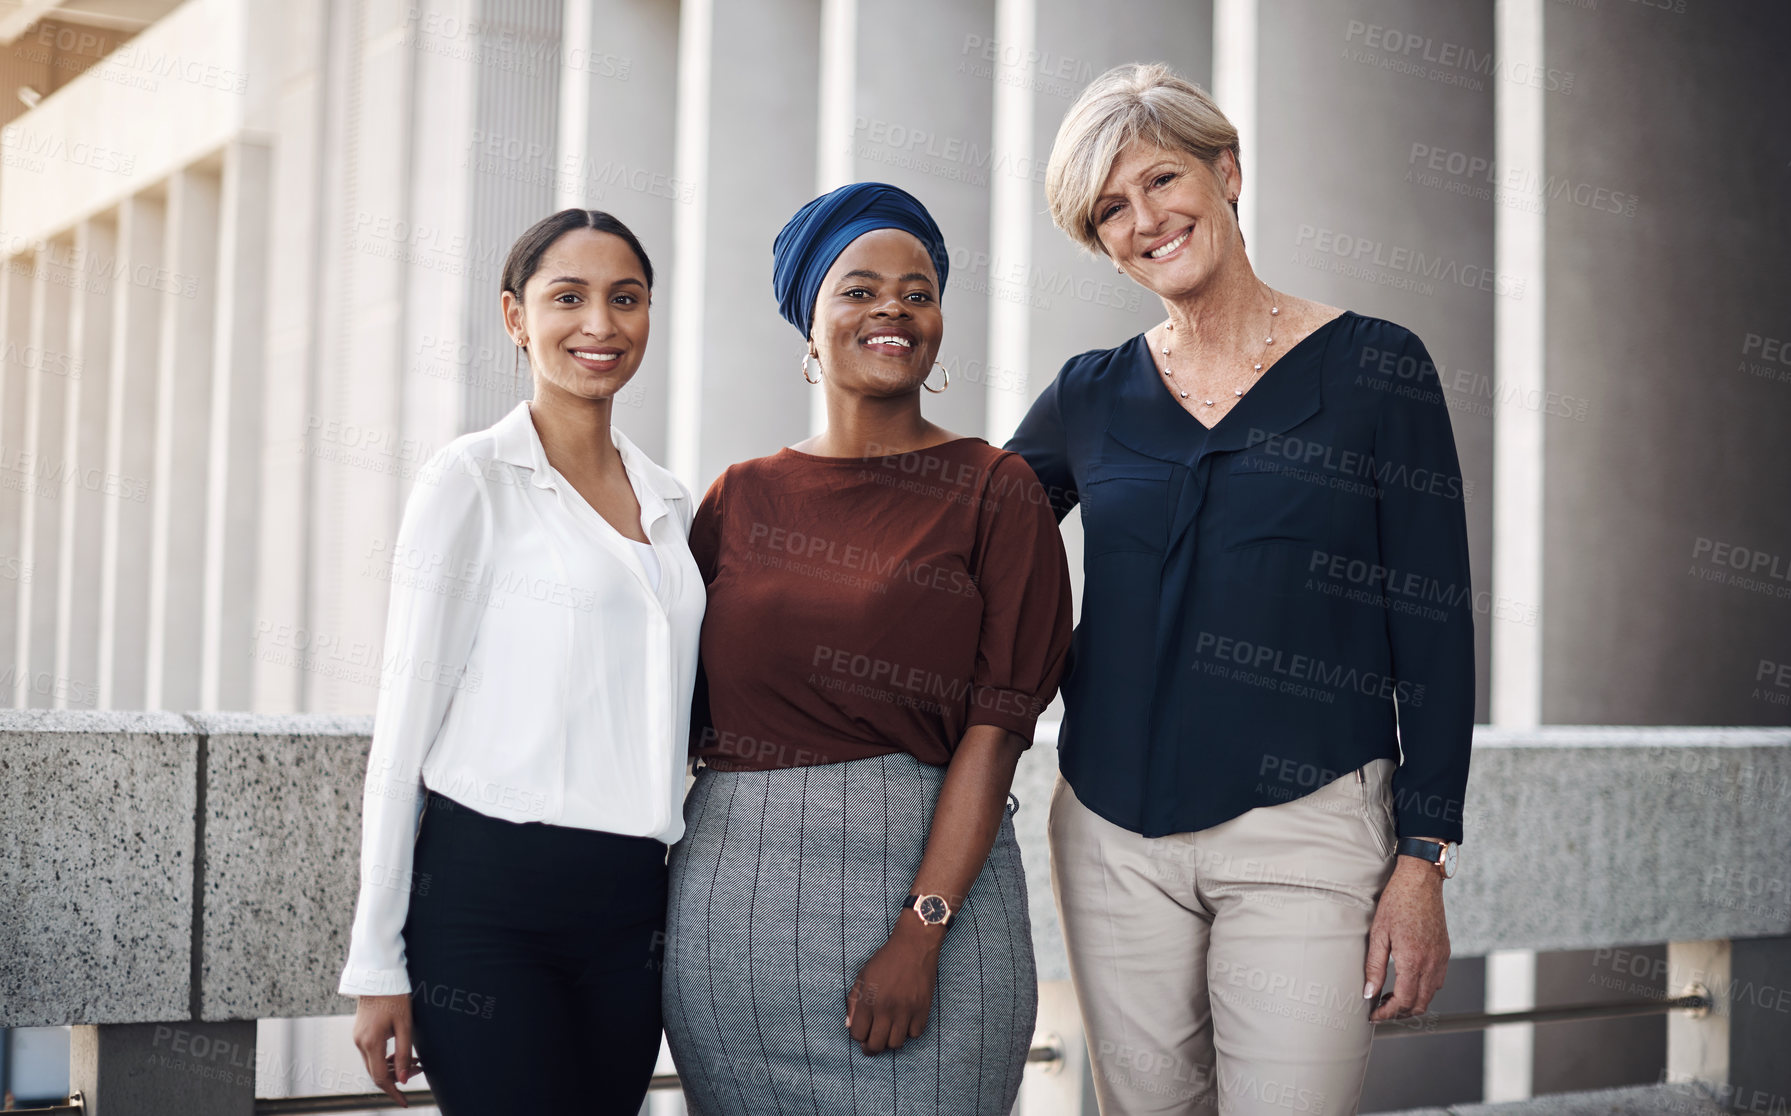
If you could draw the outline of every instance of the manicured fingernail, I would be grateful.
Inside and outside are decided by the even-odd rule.
[[[1376,985],[1372,982],[1368,982],[1365,986],[1363,999],[1371,999],[1374,997]]]

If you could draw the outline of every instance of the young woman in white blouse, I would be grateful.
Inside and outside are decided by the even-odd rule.
[[[354,1039],[376,1084],[403,1104],[397,1085],[425,1068],[439,1107],[450,1116],[508,1111],[637,1113],[660,1043],[660,962],[666,902],[666,847],[681,837],[686,735],[705,591],[685,540],[694,508],[690,493],[611,425],[613,399],[637,371],[648,340],[652,266],[634,235],[610,214],[569,208],[535,225],[512,247],[503,272],[502,307],[508,333],[529,359],[535,394],[492,427],[454,440],[430,460],[411,492],[396,544],[382,684],[366,781],[359,899],[341,992],[359,996]]]

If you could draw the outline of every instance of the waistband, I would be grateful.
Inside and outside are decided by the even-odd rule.
[[[485,840],[503,843],[508,850],[522,856],[535,854],[560,857],[604,857],[649,855],[663,860],[667,846],[655,838],[539,822],[515,822],[491,816],[430,789],[426,794],[423,824],[452,831],[474,833]]]

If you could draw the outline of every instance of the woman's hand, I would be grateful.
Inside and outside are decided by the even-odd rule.
[[[1377,1022],[1423,1013],[1443,984],[1450,948],[1442,895],[1443,879],[1434,866],[1414,857],[1401,855],[1377,905],[1370,931],[1366,967],[1365,999],[1372,999],[1383,989],[1390,953],[1396,972],[1395,988],[1373,1010],[1370,1019]]]
[[[408,1102],[397,1086],[423,1070],[414,1055],[412,1044],[412,1015],[409,995],[359,996],[353,1029],[354,1044],[361,1052],[367,1072],[376,1086],[391,1097],[401,1107],[408,1107]],[[394,1054],[387,1055],[387,1039],[395,1039]]]
[[[937,979],[937,965],[945,928],[926,925],[904,909],[887,943],[865,965],[847,996],[847,1026],[851,1036],[868,1056],[890,1049],[900,1049],[909,1038],[917,1038],[924,1032]]]

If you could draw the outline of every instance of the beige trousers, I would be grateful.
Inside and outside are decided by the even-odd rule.
[[[1376,902],[1393,868],[1392,761],[1382,759],[1320,786],[1303,797],[1257,809],[1205,830],[1150,839],[1113,824],[1084,807],[1060,776],[1048,820],[1053,884],[1087,1039],[1101,1116],[1204,1113],[1333,1116],[1356,1111],[1373,1035],[1364,993],[1366,941]]]

